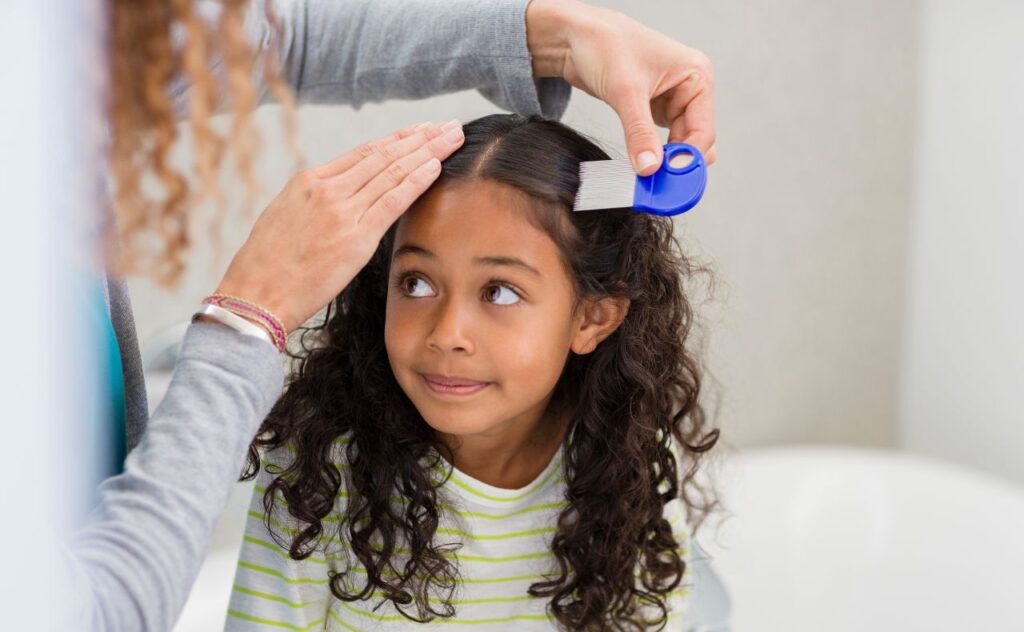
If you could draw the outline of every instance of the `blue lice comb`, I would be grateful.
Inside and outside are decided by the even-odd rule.
[[[580,184],[572,210],[580,211],[631,208],[635,211],[667,216],[680,214],[690,209],[698,203],[704,193],[707,168],[701,152],[694,146],[684,143],[670,143],[665,145],[662,165],[654,174],[643,177],[637,176],[629,160],[609,160],[585,161],[580,163]]]

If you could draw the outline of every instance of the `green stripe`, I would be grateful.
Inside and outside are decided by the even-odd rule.
[[[289,527],[285,525],[275,518],[266,519],[266,515],[257,511],[251,510],[246,514],[250,517],[255,518],[261,521],[268,520],[271,525],[288,534],[294,534],[299,533],[301,529]]]
[[[447,535],[453,535],[472,540],[499,540],[530,536],[556,532],[557,527],[548,527],[529,530],[500,534],[492,534],[474,535],[458,529],[440,528],[436,530],[437,533]]]
[[[296,609],[303,608],[309,605],[324,601],[324,598],[317,599],[305,602],[294,602],[275,594],[266,593],[258,591],[235,584],[233,590],[244,594],[271,601],[279,602]]]
[[[406,617],[399,615],[380,615],[356,608],[350,605],[346,602],[342,602],[335,602],[351,612],[374,619],[378,621],[387,621],[391,622],[398,621],[407,620]]]
[[[289,584],[327,584],[329,580],[325,579],[303,578],[289,578],[281,572],[275,569],[250,563],[240,559],[238,566],[253,571],[262,573],[273,576]]]
[[[503,583],[521,581],[528,581],[544,580],[548,579],[548,576],[541,574],[534,574],[532,575],[527,575],[511,576],[483,579],[460,579],[461,583],[472,584],[482,584]]]
[[[244,561],[239,561],[239,566],[249,570],[273,576],[289,584],[299,584],[303,583],[318,584],[327,584],[329,580],[325,579],[301,578],[287,578],[279,571]],[[491,578],[460,578],[460,583],[467,584],[488,584],[543,580],[549,579],[550,576],[541,574],[510,576]],[[366,569],[361,567],[355,567],[347,570],[361,574],[366,574]],[[687,589],[680,589],[670,594],[673,595],[680,594],[684,595],[689,593]],[[427,579],[424,575],[413,575],[414,579],[420,580]],[[397,577],[397,573],[385,572],[384,575],[390,577]]]
[[[318,625],[323,623],[324,619],[322,618],[312,622],[305,626],[299,626],[279,621],[261,618],[250,615],[229,608],[228,615],[247,621],[259,623],[266,625],[304,632],[313,628]]]
[[[569,506],[570,502],[560,501],[561,502],[545,503],[530,506],[507,513],[498,514],[463,511],[452,505],[445,503],[438,503],[438,508],[464,518],[479,518],[498,521],[529,513],[552,509],[561,509]],[[341,517],[336,513],[323,517],[322,522],[331,522],[338,521]],[[397,504],[408,504],[408,498],[391,498],[390,502]],[[255,491],[261,494],[266,494],[266,488],[256,484]],[[343,499],[349,498],[351,494],[347,492],[338,492],[336,496]],[[287,502],[278,496],[277,501],[286,506]]]
[[[531,506],[518,510],[504,514],[491,514],[479,512],[467,512],[461,511],[451,505],[439,504],[440,508],[465,518],[479,518],[491,520],[503,520],[523,514],[551,509],[568,507],[570,503],[565,501],[552,503],[545,503]]]
[[[442,555],[462,561],[470,561],[494,563],[500,563],[520,560],[550,557],[554,555],[552,551],[546,551],[510,556],[503,556],[495,557],[458,554],[454,552],[444,551]],[[263,540],[250,536],[244,536],[243,540],[278,553],[281,557],[293,561],[288,552],[275,543]],[[333,556],[329,558],[319,558],[311,555],[304,560],[319,564],[325,564],[329,561],[341,561],[348,562],[347,558]],[[401,555],[411,555],[411,550],[401,547],[395,547],[394,552]],[[347,542],[343,544],[350,550],[351,549]]]
[[[471,624],[503,623],[515,621],[549,621],[554,619],[549,615],[543,614],[537,615],[521,614],[506,617],[487,619],[444,619],[442,623],[451,624]],[[356,608],[345,602],[337,602],[344,608],[354,613],[383,622],[390,622],[408,620],[400,615],[381,615]]]
[[[327,584],[330,580],[301,577],[289,578],[279,571],[274,569],[240,560],[239,566],[248,570],[273,576],[289,584]],[[543,580],[549,577],[543,574],[531,574],[480,579],[468,578],[461,578],[459,582],[467,584],[488,584]],[[347,571],[362,574],[367,574],[366,569],[361,567],[352,567]],[[383,576],[392,577],[398,577],[397,573],[385,572]],[[413,575],[414,579],[420,580],[427,579],[425,575]]]
[[[468,599],[459,599],[450,601],[454,605],[467,605],[491,603],[515,603],[525,601],[532,601],[539,598],[529,595],[523,595],[525,596],[513,597],[474,598]],[[443,600],[435,598],[439,602]]]
[[[548,557],[553,557],[554,553],[550,551],[533,553],[510,556],[498,557],[467,555],[457,555],[453,553],[452,556],[461,561],[470,561],[496,563],[500,563],[530,559],[536,559]]]
[[[447,602],[453,605],[466,605],[492,603],[514,603],[539,599],[530,595],[524,595],[513,597],[496,597],[482,598],[460,599],[453,599]],[[370,599],[384,599],[386,594],[377,590],[370,593]],[[434,603],[445,603],[444,598],[428,595],[428,601]]]
[[[453,535],[472,540],[499,540],[530,536],[556,532],[557,527],[547,527],[535,529],[501,534],[490,534],[476,535],[457,529],[439,528],[435,531],[439,534],[448,535]],[[270,518],[269,522],[283,532],[289,534],[294,534],[299,533],[301,529],[289,527],[274,518]],[[265,520],[265,514],[253,510],[249,510],[248,515],[261,521]]]
[[[268,549],[276,553],[285,559],[294,562],[299,561],[290,557],[289,553],[274,542],[270,542],[247,535],[243,537],[243,541]],[[327,558],[318,558],[312,555],[301,561],[308,561],[319,564],[327,564]],[[331,558],[331,561],[348,561],[341,558]]]
[[[503,583],[532,580],[541,580],[548,579],[548,576],[541,574],[535,574],[531,575],[524,575],[500,577],[484,579],[460,578],[460,583],[469,584],[486,584]],[[361,567],[354,567],[348,570],[358,573],[366,574],[366,569]],[[414,579],[423,580],[427,576],[419,575],[413,575]],[[397,577],[397,574],[388,572],[385,576]]]
[[[445,623],[475,625],[497,623],[505,623],[515,621],[553,621],[554,617],[544,614],[533,615],[525,614],[519,614],[501,618],[483,619],[450,620]]]
[[[361,632],[359,628],[354,627],[340,618],[333,609],[329,608],[327,612],[330,617],[340,625],[346,629],[355,632]]]
[[[554,555],[552,551],[546,551],[510,556],[481,556],[461,554],[445,551],[441,553],[446,557],[451,557],[458,560],[500,563],[510,561],[550,557]],[[277,544],[246,535],[243,540],[271,550],[279,554],[286,559],[292,560],[288,552]],[[312,555],[304,559],[320,564],[326,564],[328,560],[333,561],[348,561],[347,558],[333,556],[329,558],[318,558]],[[411,554],[411,550],[403,547],[395,547],[394,552],[398,554]],[[679,546],[676,550],[682,555],[688,554],[690,550]],[[351,551],[349,543],[343,542],[344,547]],[[276,520],[271,519],[272,524],[280,524]],[[262,519],[262,514],[255,514]],[[278,528],[288,529],[282,526]]]

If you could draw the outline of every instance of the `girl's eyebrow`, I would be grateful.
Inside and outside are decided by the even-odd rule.
[[[392,260],[398,259],[400,256],[408,254],[417,254],[425,256],[429,258],[436,259],[436,255],[430,251],[417,245],[410,244],[406,244],[397,248],[392,255]]]
[[[505,266],[514,267],[522,270],[539,278],[543,276],[538,270],[521,259],[510,256],[488,256],[474,258],[474,263],[495,266]],[[397,260],[401,255],[414,254],[421,255],[431,259],[437,259],[436,254],[420,246],[413,244],[405,244],[396,249],[393,254],[392,260]]]
[[[535,268],[518,258],[505,256],[491,256],[489,257],[478,257],[474,259],[474,263],[480,263],[493,266],[508,266],[517,268],[539,278],[543,275]]]

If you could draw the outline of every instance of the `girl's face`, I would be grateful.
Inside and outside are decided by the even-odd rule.
[[[438,432],[456,435],[492,435],[522,424],[535,425],[545,410],[571,350],[582,353],[591,351],[599,335],[585,319],[574,314],[572,284],[560,258],[559,249],[546,233],[529,223],[519,192],[503,184],[483,180],[435,187],[401,218],[395,233],[386,310],[385,343],[395,378],[428,424]]]

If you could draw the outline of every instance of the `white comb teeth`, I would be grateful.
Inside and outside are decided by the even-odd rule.
[[[613,160],[584,161],[580,163],[580,184],[573,207],[574,211],[629,208],[633,207],[637,176],[629,160]]]

